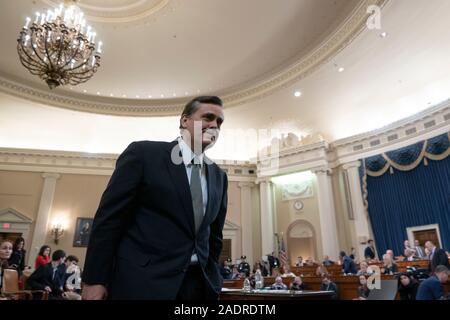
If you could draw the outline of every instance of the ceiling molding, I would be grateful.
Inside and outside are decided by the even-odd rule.
[[[335,56],[351,43],[366,27],[366,22],[368,18],[367,7],[371,5],[385,6],[390,0],[364,0],[340,26],[336,31],[311,52],[280,72],[266,76],[264,80],[243,85],[236,91],[230,91],[220,94],[226,107],[236,106],[263,98],[272,94],[276,91],[287,87],[311,74]],[[171,99],[151,99],[147,100],[98,97],[66,92],[61,93],[51,92],[49,90],[10,76],[3,73],[0,77],[0,91],[25,99],[44,104],[78,111],[119,116],[169,116],[178,115],[190,97]]]

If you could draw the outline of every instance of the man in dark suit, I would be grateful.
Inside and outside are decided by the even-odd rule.
[[[418,291],[416,296],[416,300],[436,300],[445,299],[442,285],[448,281],[449,275],[449,270],[446,266],[438,265],[436,267],[433,275],[422,282],[419,286]]]
[[[64,251],[60,250],[56,250],[52,255],[52,261],[49,263],[41,266],[33,272],[27,281],[27,285],[33,290],[46,290],[49,294],[49,299],[63,299],[63,295],[64,291],[63,289],[65,281],[65,268],[62,272],[61,266],[65,265],[64,264],[66,255]]]
[[[446,268],[450,268],[450,266],[447,255],[444,249],[438,249],[434,244],[432,241],[428,241],[425,243],[425,247],[429,250],[430,254],[430,256],[429,271],[434,272],[435,268],[439,265],[442,265],[448,267]]]
[[[371,260],[375,259],[375,255],[374,240],[370,239],[369,238],[368,243],[367,241],[368,245],[365,249],[364,254],[365,259],[369,259]]]
[[[250,275],[250,266],[246,260],[246,256],[244,255],[242,256],[241,257],[241,261],[239,265],[238,264],[238,269],[240,273],[244,273],[248,278]]]
[[[132,143],[118,158],[115,170],[103,195],[93,223],[83,275],[83,299],[104,299],[107,295],[112,299],[175,299],[186,300],[217,299],[223,283],[218,266],[222,245],[222,234],[227,208],[227,176],[219,167],[204,155],[204,151],[216,143],[221,125],[224,119],[222,101],[216,96],[205,96],[193,99],[185,106],[180,119],[181,137],[171,143],[146,141]]]
[[[279,268],[280,266],[280,262],[278,258],[274,256],[274,252],[271,253],[267,255],[270,268],[270,273],[271,275],[274,268]]]

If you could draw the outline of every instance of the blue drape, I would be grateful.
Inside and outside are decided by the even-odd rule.
[[[442,244],[445,249],[450,249],[450,156],[440,161],[429,160],[428,167],[421,163],[414,169],[410,171],[395,171],[395,174],[386,173],[379,177],[367,176],[367,184],[369,209],[369,216],[379,253],[384,253],[388,248],[393,250],[396,255],[403,255],[403,242],[407,237],[406,228],[416,226],[431,224],[438,224],[440,229]]]

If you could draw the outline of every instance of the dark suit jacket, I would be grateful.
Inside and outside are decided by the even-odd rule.
[[[103,195],[93,223],[82,280],[88,284],[106,284],[111,299],[175,299],[195,249],[207,283],[214,298],[219,296],[223,281],[219,271],[218,261],[222,247],[222,231],[225,220],[227,205],[227,175],[215,164],[205,162],[208,190],[208,198],[206,212],[199,230],[196,235],[193,209],[188,179],[177,141],[169,142],[159,142],[144,141],[132,143],[118,158],[115,170]],[[180,160],[178,164],[174,164],[171,159],[172,152]]]
[[[53,276],[53,268],[52,263],[47,263],[49,264],[42,265],[31,274],[27,281],[27,286],[34,290],[44,290],[45,287],[50,287],[52,291],[50,294],[52,296],[61,296],[63,292],[65,268],[63,273],[61,266],[58,267],[54,277]]]
[[[364,257],[367,258],[374,259],[375,257],[375,253],[373,249],[369,246],[368,245],[365,249],[364,253]]]
[[[442,285],[438,278],[436,276],[432,276],[422,282],[419,286],[416,297],[416,300],[437,300],[444,296],[443,295]]]
[[[447,255],[446,254],[444,249],[440,249],[436,248],[432,259],[431,260],[429,266],[430,271],[433,272],[438,265],[443,265],[447,267],[448,268],[450,268],[450,266]]]

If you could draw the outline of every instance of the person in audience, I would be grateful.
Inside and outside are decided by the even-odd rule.
[[[1,240],[0,243],[0,297],[2,297],[1,294],[2,285],[3,277],[3,270],[9,268],[8,260],[9,260],[13,252],[13,244],[11,241],[7,240]]]
[[[241,277],[241,275],[238,270],[238,268],[235,264],[235,266],[233,266],[233,270],[231,278],[231,279],[235,280],[233,279],[240,279]]]
[[[316,276],[321,277],[322,277],[326,274],[328,274],[328,272],[327,268],[323,265],[319,265],[316,269],[316,273],[315,271]]]
[[[350,253],[349,257],[353,260],[357,259],[356,258],[356,251],[354,247],[351,247]]]
[[[358,270],[357,275],[359,276],[363,275],[364,276],[369,276],[375,272],[371,269],[366,261],[362,261],[359,265],[360,266],[360,270]]]
[[[416,300],[416,296],[419,285],[418,281],[406,273],[402,273],[398,278],[398,291],[400,296],[400,300]]]
[[[429,249],[430,255],[429,271],[434,272],[435,268],[439,265],[443,265],[447,267],[448,268],[450,268],[450,266],[447,255],[446,254],[444,249],[440,249],[436,247],[432,241],[428,241],[425,243],[425,247]]]
[[[323,259],[322,265],[326,267],[328,267],[335,264],[335,262],[331,260],[330,259],[328,255],[325,255]]]
[[[449,269],[443,265],[439,265],[435,267],[434,274],[430,277],[422,282],[419,286],[418,291],[416,296],[416,300],[437,300],[444,299],[444,295],[442,285],[448,281],[449,273]]]
[[[359,278],[359,284],[360,284],[357,290],[358,296],[359,297],[355,300],[367,300],[367,297],[368,299],[370,293],[370,289],[368,288],[367,281],[366,277],[364,275],[360,275]]]
[[[73,255],[69,255],[66,259],[64,264],[60,264],[61,270],[65,271],[65,274],[62,275],[65,280],[64,292],[63,297],[69,300],[81,300],[81,271],[78,265],[79,259]]]
[[[420,244],[419,240],[415,240],[414,242],[414,246],[415,254],[416,256],[422,259],[426,257],[424,247],[420,246]]]
[[[369,238],[368,243],[367,241],[368,245],[365,249],[364,251],[364,255],[365,259],[375,260],[375,253],[374,240],[370,239]]]
[[[27,282],[28,286],[33,290],[46,290],[49,294],[49,299],[56,300],[60,300],[64,299],[64,295],[63,297],[65,281],[66,280],[65,275],[61,271],[60,265],[64,263],[66,256],[65,252],[62,250],[56,250],[52,255],[52,262],[41,266],[36,270],[32,273]]]
[[[274,257],[274,252],[271,253],[267,255],[269,264],[270,266],[270,273],[273,277],[273,270],[274,268],[278,268],[280,267],[280,263],[279,259],[275,256]]]
[[[406,248],[404,251],[404,257],[405,255],[404,261],[413,261],[418,260],[418,257],[415,256],[415,250]]]
[[[309,257],[305,260],[304,265],[305,266],[312,266],[316,265],[315,261],[311,258],[313,257]]]
[[[424,259],[426,260],[430,260],[430,251],[426,246],[424,249],[425,255]]]
[[[261,271],[263,276],[265,277],[270,275],[270,265],[267,256],[263,256],[262,259],[261,265],[262,265]]]
[[[37,257],[35,263],[35,270],[37,270],[41,265],[45,265],[49,263],[51,259],[50,260],[51,248],[47,245],[43,245],[40,249]]]
[[[383,266],[380,271],[381,271],[382,274],[388,274],[392,275],[397,272],[398,272],[398,267],[397,265],[390,254],[386,253],[387,254],[383,255]]]
[[[341,251],[340,254],[341,263],[342,265],[344,274],[355,274],[357,273],[356,266],[355,262],[348,256],[346,254],[344,251]]]
[[[298,267],[302,267],[304,266],[304,262],[302,256],[299,256],[297,260],[296,265]]]
[[[272,283],[271,289],[274,290],[287,290],[287,285],[284,284],[281,277],[279,276],[277,276],[273,285]]]
[[[412,249],[410,245],[410,244],[409,240],[404,240],[404,249]]]
[[[272,269],[272,273],[271,276],[274,277],[281,276],[280,268],[278,267]]]
[[[283,269],[284,273],[283,271],[282,277],[294,277],[296,276],[290,269],[288,265],[285,265]]]
[[[296,276],[290,286],[290,290],[297,291],[307,290],[308,286],[304,284],[302,277]]]
[[[337,299],[338,295],[338,290],[337,285],[333,282],[332,281],[329,275],[324,275],[322,278],[322,285],[321,283],[320,291],[333,291],[334,293],[332,297],[333,300]]]
[[[250,266],[248,262],[246,260],[246,256],[244,255],[242,256],[241,257],[241,262],[239,264],[238,269],[240,273],[244,273],[246,277],[249,277],[250,275]]]
[[[232,260],[233,259],[229,258],[225,260],[224,260],[220,268],[220,272],[223,279],[228,280],[232,278],[233,272],[230,266]]]
[[[8,262],[9,266],[14,269],[17,270],[19,276],[21,276],[25,268],[25,257],[26,251],[24,248],[24,242],[25,242],[24,238],[20,237],[18,237],[15,241],[13,247],[13,252]]]
[[[393,250],[389,249],[387,249],[385,254],[390,256],[393,261],[395,261],[395,258]]]

